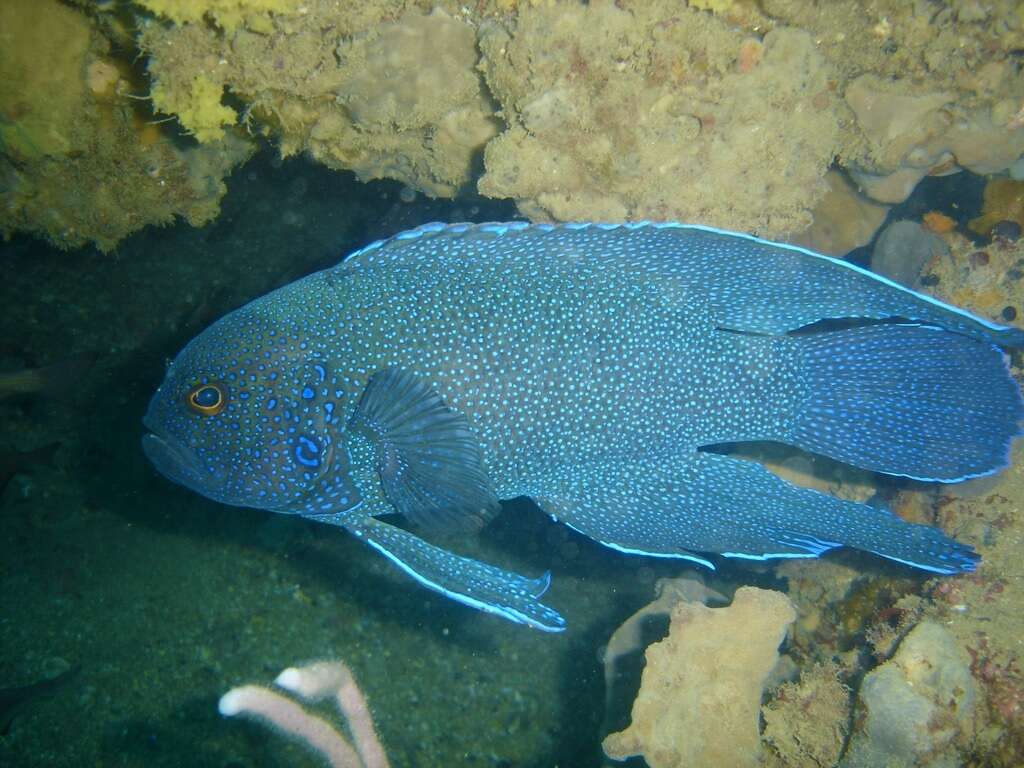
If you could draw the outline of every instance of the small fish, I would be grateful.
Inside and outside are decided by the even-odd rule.
[[[346,529],[424,585],[468,605],[547,631],[564,629],[562,615],[539,601],[551,576],[529,579],[441,549],[379,518],[399,511],[421,531],[477,530],[498,512],[498,500],[527,495],[555,519],[620,552],[691,560],[713,569],[708,553],[748,559],[815,557],[840,545],[860,549],[931,572],[953,574],[975,570],[977,554],[932,527],[905,523],[891,512],[794,486],[754,462],[726,455],[715,446],[746,441],[777,441],[880,473],[949,484],[1005,468],[1024,408],[1000,346],[1024,347],[1024,331],[984,320],[834,258],[740,234],[681,224],[491,224],[427,225],[369,245],[335,266],[274,291],[219,320],[187,345],[173,361],[145,416],[144,451],[163,475],[220,502],[298,515]]]
[[[0,372],[0,401],[14,397],[40,394],[54,396],[61,396],[74,388],[81,378],[95,363],[96,355],[90,352],[81,352],[50,365],[38,368],[28,368],[12,371]]]

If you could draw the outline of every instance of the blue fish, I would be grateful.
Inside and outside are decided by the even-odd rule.
[[[619,552],[693,561],[712,568],[708,553],[747,559],[814,557],[839,546],[853,547],[941,575],[973,571],[978,557],[931,526],[908,524],[888,511],[794,486],[757,464],[707,448],[744,441],[777,441],[879,473],[950,484],[1005,468],[1024,408],[1001,347],[1024,347],[1024,331],[989,322],[847,263],[796,247],[699,226],[657,223],[540,225],[496,223],[427,225],[366,246],[333,268],[306,277],[236,310],[193,339],[172,362],[146,413],[143,448],[159,472],[219,502],[302,516],[346,529],[424,585],[468,605],[547,631],[563,630],[564,618],[540,601],[551,577],[531,579],[449,552],[379,518],[398,511],[420,532],[476,531],[499,511],[499,500],[527,495],[556,520]]]

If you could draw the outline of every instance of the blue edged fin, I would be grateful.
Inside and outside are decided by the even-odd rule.
[[[1003,353],[991,343],[927,326],[884,324],[824,333],[801,335],[784,340],[799,354],[797,366],[803,389],[788,443],[869,470],[927,481],[955,482],[996,472],[1008,465],[1011,441],[1019,434],[1024,408],[1019,390],[1008,370]]]
[[[499,504],[483,465],[480,448],[465,416],[451,409],[426,383],[410,372],[393,367],[379,371],[371,377],[350,423],[350,428],[368,435],[375,445],[377,467],[385,494],[394,507],[415,523],[431,529],[456,530],[477,529],[498,512]]]
[[[936,528],[906,523],[886,510],[842,500],[811,490],[794,486],[755,463],[715,454],[685,451],[679,454],[573,468],[544,477],[530,493],[545,511],[597,541],[621,551],[666,557],[684,557],[701,561],[691,552],[707,552],[747,559],[816,557],[835,547],[850,546],[936,573],[954,573],[973,570],[977,559],[971,549],[950,539]]]
[[[567,626],[560,614],[538,601],[550,585],[550,573],[532,580],[469,558],[461,557],[428,543],[406,531],[375,519],[368,517],[344,522],[344,527],[378,551],[422,585],[468,606],[547,632],[561,632]]]

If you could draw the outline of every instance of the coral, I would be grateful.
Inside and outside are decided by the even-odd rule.
[[[765,724],[764,741],[783,766],[829,768],[836,764],[846,740],[850,713],[850,691],[842,681],[840,667],[832,662],[815,665],[804,672],[799,681],[782,685],[763,709]]]
[[[332,168],[354,171],[361,179],[392,178],[431,197],[453,196],[475,184],[485,196],[513,198],[530,219],[681,219],[783,237],[839,255],[869,240],[886,210],[862,199],[832,167],[836,165],[875,201],[901,201],[926,174],[1018,168],[1024,148],[1024,80],[1018,77],[1014,52],[1024,47],[1024,26],[1011,0],[939,8],[881,0],[867,10],[855,0],[819,4],[804,0],[670,2],[520,3],[496,0],[467,5],[448,0],[386,0],[365,4],[318,0],[146,0],[118,11],[79,0],[88,15],[47,1],[40,7],[54,18],[16,35],[44,55],[21,58],[16,44],[0,55],[0,140],[9,162],[0,164],[0,184],[19,201],[6,214],[4,229],[35,228],[67,247],[93,239],[109,248],[129,226],[103,210],[111,234],[91,236],[84,214],[33,224],[23,210],[42,174],[18,164],[58,157],[139,155],[132,143],[158,144],[143,106],[125,104],[124,92],[145,92],[126,63],[110,56],[109,38],[123,51],[136,42],[146,53],[152,103],[205,145],[248,133],[272,138],[284,156],[303,151]],[[171,219],[180,209],[164,205],[153,215],[132,209],[133,227]],[[119,197],[144,199],[145,178],[132,176]],[[181,160],[169,149],[140,167],[169,168]],[[2,13],[17,14],[23,0],[13,0]],[[94,153],[89,142],[117,145]],[[75,169],[79,178],[91,177],[92,167]],[[171,200],[197,194],[183,188]]]
[[[778,658],[778,648],[796,614],[788,599],[781,593],[749,587],[738,588],[730,607],[712,609],[698,603],[679,603],[673,610],[668,638],[648,647],[640,691],[634,704],[630,727],[603,740],[605,753],[616,760],[642,754],[651,768],[685,765],[693,767],[730,765],[739,768],[756,765],[760,753],[759,716],[763,687]]]
[[[787,593],[796,608],[798,617],[791,630],[789,642],[790,653],[802,663],[819,663],[834,659],[855,670],[867,659],[862,654],[866,632],[874,631],[880,645],[885,642],[881,635],[904,634],[903,620],[915,614],[910,604],[920,589],[920,582],[908,574],[889,574],[837,553],[818,560],[790,560],[776,565],[775,574],[787,581]],[[773,462],[769,464],[775,472],[795,483],[845,498],[865,502],[877,496],[877,480],[848,468],[817,459],[805,459],[808,469],[796,472],[796,459],[780,466]],[[897,496],[898,503],[887,502],[892,510],[904,517],[908,503],[924,498],[919,492]],[[935,525],[937,517],[929,505],[926,512],[908,518],[915,522]]]
[[[787,580],[787,592],[797,612],[797,619],[791,631],[791,649],[802,656],[813,659],[820,655],[830,656],[837,651],[840,631],[838,615],[840,606],[859,576],[858,570],[847,565],[826,559],[821,561],[790,560],[778,565],[776,573]]]
[[[858,695],[866,714],[862,729],[855,735],[843,765],[851,767],[888,765],[961,764],[957,750],[968,745],[973,737],[977,688],[969,668],[969,659],[950,632],[939,624],[927,620],[917,625],[900,645],[894,658],[866,675]]]
[[[310,130],[309,148],[313,156],[334,167],[352,168],[362,178],[392,177],[430,196],[450,196],[470,180],[473,157],[497,131],[491,108],[483,93],[481,81],[474,69],[477,57],[474,28],[436,8],[430,15],[412,12],[346,45],[338,52],[348,64],[341,94],[351,124],[338,126],[336,112],[319,119]],[[352,156],[353,131],[378,138],[367,142]]]
[[[851,82],[845,91],[845,100],[852,110],[867,142],[872,163],[870,171],[859,168],[852,169],[853,176],[869,196],[886,203],[897,203],[906,198],[920,180],[933,168],[951,159],[946,145],[940,141],[950,126],[951,116],[945,108],[955,98],[952,92],[916,93],[902,83],[889,81],[872,74],[866,74]]]
[[[886,660],[892,657],[899,643],[922,618],[926,604],[925,598],[911,593],[903,596],[887,607],[864,619],[867,626],[863,633],[870,654],[876,660]]]
[[[1024,672],[1022,668],[1020,641],[1022,630],[1020,607],[1024,602],[1024,561],[1020,556],[1020,544],[1024,531],[1024,518],[1018,501],[1024,493],[1024,471],[1018,449],[1009,470],[981,485],[976,481],[970,485],[948,489],[938,501],[939,518],[944,528],[957,531],[958,538],[975,546],[982,558],[980,570],[971,577],[933,582],[930,602],[925,609],[925,617],[940,624],[953,636],[961,660],[966,660],[980,695],[975,711],[977,721],[972,753],[980,756],[979,763],[996,768],[1018,766],[1024,749]]]
[[[199,22],[207,16],[226,32],[231,32],[242,25],[258,32],[269,32],[271,27],[268,15],[270,12],[285,13],[296,10],[299,0],[137,0],[138,4],[177,23]]]
[[[789,561],[778,566],[777,574],[787,579],[789,595],[797,611],[798,617],[791,631],[790,652],[800,660],[820,663],[832,659],[841,659],[852,668],[861,662],[858,656],[866,628],[875,629],[880,644],[882,630],[894,631],[893,620],[897,623],[910,611],[900,608],[911,598],[906,594],[918,586],[912,579],[894,579],[871,573],[841,562],[826,559],[821,561]]]
[[[827,560],[807,563],[796,561],[783,564],[777,571],[788,578],[790,595],[800,614],[788,647],[802,663],[840,657],[855,679],[860,665],[882,663],[867,674],[859,695],[862,703],[856,714],[855,746],[846,765],[981,765],[1003,768],[1017,767],[1024,747],[1024,678],[1020,650],[1021,623],[1019,607],[1024,599],[1024,565],[1019,550],[1024,524],[1017,501],[1024,491],[1024,474],[1018,453],[1007,472],[927,493],[902,491],[892,503],[893,511],[912,522],[934,523],[977,549],[982,561],[976,574],[955,578],[941,577],[921,585],[919,579],[866,574]],[[951,232],[953,258],[967,262],[980,253],[959,235]],[[939,296],[954,283],[944,279],[930,289]],[[992,259],[973,259],[983,270],[996,261],[995,251]],[[1024,253],[1017,246],[1012,261],[1024,262]],[[874,723],[869,707],[875,702]]]
[[[313,703],[328,699],[333,701],[352,734],[352,744],[348,742],[336,726],[311,713],[296,702],[273,689],[257,685],[249,685],[233,688],[221,697],[218,706],[220,713],[228,717],[240,716],[265,723],[302,743],[323,758],[331,768],[388,768],[389,762],[380,742],[366,701],[347,666],[341,661],[321,661],[298,667],[290,667],[279,674],[274,683],[304,701]]]
[[[867,194],[882,202],[895,203],[906,199],[918,181],[926,175],[944,175],[963,168],[983,175],[1006,170],[1024,151],[1024,130],[1004,124],[999,126],[986,111],[963,114],[957,119],[948,102],[951,93],[927,94],[915,97],[898,92],[875,92],[864,104],[849,91],[847,97],[855,111],[863,120],[872,158],[870,167],[856,166],[850,168],[851,173]],[[895,113],[901,110],[917,113],[913,131],[901,121],[898,125],[877,124],[866,119],[868,115],[887,112]],[[879,82],[873,81],[865,86],[865,91],[883,87]]]
[[[182,126],[200,142],[216,141],[224,137],[223,126],[234,124],[237,118],[236,111],[221,103],[223,88],[215,84],[202,74],[198,74],[193,78],[189,88],[181,90],[168,90],[163,83],[155,84],[150,93],[155,110],[177,116]]]
[[[222,180],[234,165],[250,156],[251,143],[234,137],[203,148],[179,147],[164,137],[141,102],[127,95],[138,86],[129,64],[113,56],[111,44],[87,16],[54,0],[12,0],[0,4],[0,35],[10,36],[0,48],[0,189],[4,190],[0,219],[0,229],[6,237],[18,229],[38,233],[63,249],[94,243],[104,251],[113,248],[122,238],[146,225],[168,223],[178,215],[197,225],[216,217],[225,188]]]
[[[448,0],[385,0],[371,4],[214,0],[177,5],[161,0],[145,0],[175,24],[145,26],[141,36],[157,101],[199,137],[216,135],[233,117],[219,101],[223,91],[242,104],[241,121],[249,130],[275,139],[283,155],[304,151],[332,168],[352,170],[362,179],[392,178],[430,196],[452,196],[476,182],[482,195],[514,198],[523,214],[534,220],[607,219],[680,219],[792,239],[837,254],[868,241],[884,213],[827,173],[835,163],[874,201],[902,202],[926,174],[999,171],[1016,163],[1024,150],[1024,80],[1018,77],[1014,52],[1024,47],[1024,30],[1011,0],[999,0],[974,10],[881,0],[867,10],[856,0],[820,4],[805,0],[654,2],[530,3],[496,0],[467,5]],[[855,204],[852,223],[833,209]]]
[[[696,576],[686,576],[678,578],[661,578],[655,583],[656,598],[630,616],[614,631],[605,647],[602,660],[605,668],[605,687],[606,697],[610,695],[616,673],[617,661],[622,657],[640,650],[642,646],[642,625],[651,617],[668,615],[676,605],[682,602],[690,603],[727,602],[726,598],[715,590],[705,586],[703,580]]]

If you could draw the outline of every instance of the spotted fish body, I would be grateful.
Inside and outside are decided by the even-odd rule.
[[[791,486],[755,463],[704,450],[718,444],[772,439],[879,472],[950,483],[1003,468],[1024,410],[999,346],[1024,346],[1024,332],[982,320],[835,259],[750,237],[679,224],[551,225],[510,224],[427,225],[364,248],[337,266],[291,284],[228,315],[191,342],[174,361],[146,416],[148,455],[165,475],[221,502],[299,514],[346,528],[422,583],[465,603],[549,631],[563,628],[562,617],[539,602],[548,578],[527,579],[438,548],[377,517],[398,511],[426,531],[477,527],[497,512],[497,500],[528,495],[553,517],[612,548],[631,553],[690,559],[712,567],[707,552],[740,558],[813,557],[837,546],[852,546],[937,573],[972,571],[975,554],[931,527],[906,524],[887,511]]]

